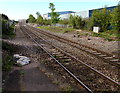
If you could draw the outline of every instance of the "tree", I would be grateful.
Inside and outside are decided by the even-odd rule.
[[[43,23],[43,17],[40,15],[37,19],[36,21],[37,23],[42,25]]]
[[[36,12],[37,18],[36,23],[37,23],[42,25],[43,23],[43,18],[39,12]]]
[[[37,20],[39,16],[41,16],[39,12],[36,12],[37,18]]]
[[[15,33],[13,32],[15,23],[15,20],[10,26],[10,22],[13,21],[9,19],[7,15],[3,14],[0,14],[0,21],[1,25],[2,29],[1,27],[2,31],[2,38],[6,38],[15,36]]]
[[[84,25],[85,23],[80,16],[77,15],[77,16],[70,15],[69,22],[69,23],[73,28],[77,28],[80,29],[84,28]]]
[[[51,25],[51,19],[46,20],[48,19],[44,19],[43,22],[44,25]]]
[[[106,31],[110,25],[110,19],[111,19],[110,15],[110,11],[105,8],[101,10],[97,10],[93,11],[92,17],[90,19],[91,23],[90,21],[91,27],[96,26],[100,27],[101,29],[101,31]]]
[[[28,20],[29,23],[35,23],[36,19],[35,18],[32,14],[30,14]]]
[[[74,20],[75,18],[75,22],[76,28],[81,29],[84,27],[84,22],[81,17],[77,15],[78,16],[75,16]]]
[[[70,15],[69,20],[69,24],[73,27],[71,28],[75,28],[76,27],[75,20],[73,15]]]
[[[55,11],[55,5],[53,3],[49,3],[49,9],[51,9],[51,14],[50,12],[51,18],[51,23],[54,24],[58,23],[58,22],[60,18],[59,19],[59,14],[53,11]]]
[[[65,20],[59,20],[60,25],[61,24],[68,25],[69,24],[69,20],[67,19],[63,19]]]
[[[114,29],[118,31],[120,31],[120,4],[118,4],[118,7],[113,10],[111,14],[111,24],[113,28]]]

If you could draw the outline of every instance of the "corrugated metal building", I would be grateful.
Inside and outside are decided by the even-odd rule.
[[[100,9],[95,9],[89,10],[89,17],[91,17],[94,10],[100,10],[104,8],[98,8]],[[111,11],[118,6],[112,6],[110,7],[106,7],[106,9]]]
[[[63,11],[61,12],[56,12],[61,16],[58,16],[62,19],[68,19],[71,13],[73,16],[75,12],[73,11]],[[48,14],[43,14],[43,19],[50,19],[51,17],[50,13],[46,13]]]
[[[71,14],[75,16],[77,15],[82,17],[83,18],[90,18],[91,17],[94,10],[100,10],[104,8],[98,8],[100,9],[95,9],[84,11],[76,12],[72,11],[68,11],[56,12],[61,16],[58,16],[62,19],[68,19],[69,18]],[[47,19],[51,19],[50,13],[46,13],[48,14],[44,14],[43,16],[44,20],[46,18]],[[111,11],[118,6],[112,6],[110,7],[106,7],[107,10],[111,10]]]
[[[75,15],[81,16],[83,18],[88,18],[89,16],[89,10],[87,11],[76,12]]]

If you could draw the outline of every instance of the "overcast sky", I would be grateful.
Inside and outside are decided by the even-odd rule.
[[[118,4],[119,0],[0,0],[0,13],[6,14],[10,19],[18,20],[19,19],[27,19],[29,16],[29,14],[33,14],[36,18],[36,12],[40,12],[41,16],[42,15],[51,11],[50,10],[48,7],[49,7],[49,3],[51,2],[55,4],[56,11],[73,11],[77,12],[93,9],[99,8],[103,8],[105,6],[114,6]]]

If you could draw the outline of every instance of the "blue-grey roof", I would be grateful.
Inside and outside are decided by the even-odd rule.
[[[94,10],[100,10],[104,8],[97,8],[99,9],[95,9],[89,10],[89,17],[91,17]],[[110,7],[106,7],[106,9],[111,11],[118,6],[112,6]]]
[[[76,13],[73,11],[63,11],[61,12],[56,12],[60,15],[71,13]],[[48,17],[50,17],[50,13],[48,13]]]

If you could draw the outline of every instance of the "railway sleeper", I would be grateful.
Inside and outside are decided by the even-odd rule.
[[[113,57],[103,57],[106,59],[113,59]]]

